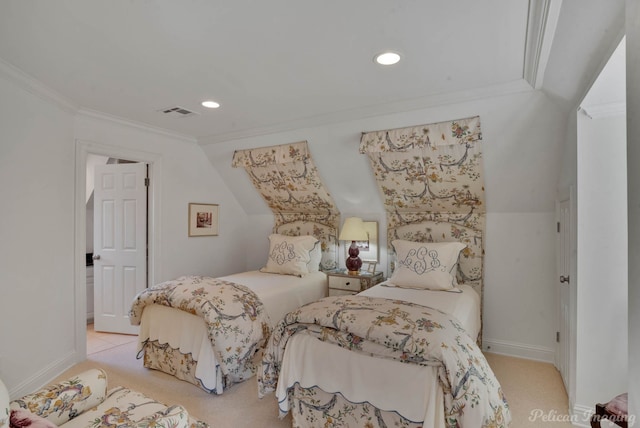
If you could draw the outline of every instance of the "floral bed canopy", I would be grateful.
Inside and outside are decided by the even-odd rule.
[[[337,235],[340,219],[340,213],[331,196],[324,185],[314,164],[306,141],[296,143],[234,151],[232,167],[244,167],[255,187],[273,212],[275,217],[274,232],[291,235],[304,234],[312,234],[321,240],[324,256],[323,267],[334,267],[337,260]]]
[[[481,294],[482,280],[483,238],[485,225],[485,196],[483,175],[480,118],[476,117],[405,128],[362,133],[359,152],[368,154],[387,214],[388,249],[393,238],[424,241],[461,241],[468,244],[462,255],[460,263],[459,281],[470,284]]]

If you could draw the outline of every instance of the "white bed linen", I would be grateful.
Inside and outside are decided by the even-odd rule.
[[[166,344],[184,354],[191,353],[193,359],[197,362],[195,375],[208,390],[215,390],[220,395],[223,391],[222,379],[217,374],[217,361],[203,319],[195,315],[173,308],[154,304],[145,308],[142,314],[138,339],[138,356],[142,350],[144,342],[157,340],[161,344]],[[248,271],[219,278],[247,286],[256,293],[264,305],[273,327],[286,313],[306,303],[325,297],[327,293],[327,276],[322,272],[311,273],[301,278],[294,276]]]
[[[314,272],[301,277],[268,273],[257,271],[249,271],[218,278],[247,286],[255,292],[263,303],[270,318],[271,326],[275,325],[287,313],[306,303],[318,300],[327,295],[327,275],[323,272]]]
[[[306,388],[316,386],[326,392],[342,394],[347,400],[356,403],[368,402],[381,410],[394,411],[413,422],[424,422],[426,426],[437,428],[445,427],[443,391],[438,381],[437,368],[412,365],[352,352],[338,346],[304,335],[294,335],[287,343],[277,386],[276,395],[281,411],[288,412],[287,389],[297,383]],[[383,282],[359,294],[374,297],[399,299],[438,308],[455,316],[465,327],[475,340],[480,329],[480,300],[478,294],[468,286],[459,286],[463,293],[407,289],[385,286]]]
[[[480,297],[470,286],[464,285],[459,285],[458,288],[462,291],[461,293],[445,291],[435,291],[423,289],[413,289],[401,288],[393,286],[386,286],[391,283],[388,280],[360,293],[362,295],[373,297],[379,297],[402,300],[415,303],[426,306],[436,308],[446,313],[453,315],[462,325],[474,341],[477,340],[481,327]]]

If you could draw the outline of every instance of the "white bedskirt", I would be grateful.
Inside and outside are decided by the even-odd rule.
[[[195,376],[205,389],[222,395],[223,389],[223,382],[216,356],[208,336],[204,320],[197,316],[181,310],[154,304],[145,308],[141,318],[137,354],[141,357],[145,342],[154,341],[178,350],[183,354],[189,354],[196,363]],[[289,275],[268,274],[257,271],[250,271],[219,278],[245,285],[256,293],[264,305],[273,326],[288,312],[306,303],[325,297],[327,293],[326,275],[322,272],[312,273],[300,278]]]
[[[381,410],[396,412],[411,422],[423,422],[426,427],[445,428],[444,393],[438,380],[438,368],[414,365],[357,353],[306,335],[297,334],[290,338],[286,347],[278,380],[276,394],[281,412],[289,412],[287,389],[297,383],[304,388],[317,387],[328,393],[338,393],[353,404],[367,402]],[[453,315],[461,322],[474,341],[481,329],[480,314],[480,300],[478,295],[471,287],[461,286],[462,293],[451,293],[386,287],[383,282],[360,294],[370,296],[405,300],[436,308]]]

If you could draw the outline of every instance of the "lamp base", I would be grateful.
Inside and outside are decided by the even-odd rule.
[[[349,256],[346,260],[346,265],[349,275],[358,275],[360,269],[362,265],[362,260],[358,257],[359,253],[359,250],[357,246],[355,241],[352,241],[352,243],[348,250]]]

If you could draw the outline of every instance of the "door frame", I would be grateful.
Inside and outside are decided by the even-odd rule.
[[[562,339],[567,341],[568,363],[569,367],[565,367],[565,374],[568,384],[564,385],[568,396],[570,412],[575,404],[576,384],[576,366],[577,362],[576,355],[577,315],[577,284],[578,280],[577,269],[577,203],[576,190],[575,186],[571,185],[564,192],[560,192],[557,196],[556,203],[556,218],[558,222],[560,221],[559,208],[561,201],[568,201],[569,211],[569,273],[570,281],[567,285],[569,288],[569,337]],[[557,291],[557,331],[560,331],[561,316],[560,301],[561,285],[558,277],[562,274],[557,263],[556,276],[554,283]],[[557,344],[554,365],[559,369],[559,344]],[[556,252],[559,248],[556,240]]]
[[[161,172],[161,158],[159,154],[134,150],[122,147],[109,145],[83,140],[76,140],[75,147],[75,188],[74,227],[75,231],[74,244],[74,289],[75,361],[80,362],[85,360],[87,356],[86,347],[87,300],[86,285],[86,174],[87,154],[92,154],[147,163],[149,180],[148,195],[147,226],[148,257],[147,268],[147,285],[156,283],[156,278],[160,277],[160,264],[156,261],[160,259],[161,226],[160,218]]]

